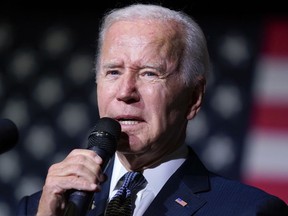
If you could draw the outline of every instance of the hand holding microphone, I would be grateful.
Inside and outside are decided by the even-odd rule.
[[[74,149],[62,162],[52,165],[49,170],[43,190],[39,206],[38,213],[56,214],[60,211],[66,215],[85,215],[85,214],[93,197],[93,193],[98,190],[100,183],[104,181],[103,171],[116,151],[117,143],[121,133],[121,126],[117,121],[106,117],[99,120],[88,137],[88,149]],[[68,197],[68,204],[66,201],[67,195]]]
[[[101,118],[94,127],[88,138],[88,149],[93,151],[97,153],[101,157],[103,161],[101,165],[102,170],[105,170],[110,160],[114,154],[116,150],[117,144],[117,140],[119,139],[121,131],[121,127],[119,123],[113,119],[107,118]],[[71,193],[69,197],[69,202],[66,211],[66,215],[80,216],[85,214],[92,200],[93,196],[93,192],[89,192],[79,191],[76,190]]]

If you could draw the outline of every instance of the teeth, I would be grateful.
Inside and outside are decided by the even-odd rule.
[[[120,120],[120,123],[124,125],[134,125],[139,123],[139,121],[133,120]]]

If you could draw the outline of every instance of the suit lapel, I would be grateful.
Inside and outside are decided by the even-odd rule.
[[[198,196],[197,197],[196,193],[210,190],[208,172],[204,166],[193,151],[193,150],[189,148],[189,157],[182,165],[170,178],[163,187],[153,201],[144,214],[144,216],[155,215],[169,215],[173,216],[188,215],[192,215],[199,209],[205,205],[206,201]],[[180,202],[175,201],[178,198],[180,198]]]
[[[211,190],[210,189],[208,172],[195,153],[189,147],[189,155],[187,159],[181,166],[170,178],[163,187],[153,201],[146,211],[143,216],[160,215],[175,216],[188,215],[192,215],[199,209],[205,205],[206,201],[195,194],[197,193]],[[109,193],[111,177],[106,182],[102,184],[102,188],[101,192],[94,194],[94,208],[87,213],[87,216],[103,216],[104,214],[107,201]],[[109,176],[113,175],[112,174],[114,158],[113,158],[110,163],[105,173]],[[177,202],[176,202],[177,197],[186,203],[182,204]],[[183,204],[187,203],[187,205]]]

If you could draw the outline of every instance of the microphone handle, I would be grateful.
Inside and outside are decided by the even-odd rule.
[[[101,165],[103,172],[105,172],[109,162],[113,155],[115,154],[117,145],[117,139],[119,139],[121,132],[121,125],[115,120],[107,117],[103,117],[98,121],[93,130],[90,134],[88,138],[88,149],[93,151],[99,155],[102,159],[103,163]],[[94,191],[81,191],[73,189],[73,190],[68,191],[68,195],[69,195],[67,207],[64,214],[66,216],[84,216],[91,206],[93,199]]]
[[[90,206],[93,199],[93,192],[85,192],[76,190],[72,190],[70,195],[68,203],[65,210],[64,216],[78,216],[85,215]]]
[[[92,204],[94,192],[83,191],[75,190],[70,190],[72,191],[68,194],[69,198],[67,206],[65,211],[64,216],[84,216]],[[106,151],[102,149],[97,146],[91,146],[91,147],[87,149],[92,150],[95,152],[102,158],[103,162],[101,166],[103,170],[104,173],[112,156]]]

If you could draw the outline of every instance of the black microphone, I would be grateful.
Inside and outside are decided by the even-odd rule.
[[[92,150],[98,154],[102,158],[103,162],[101,167],[104,172],[110,160],[115,153],[117,145],[117,142],[120,136],[121,132],[121,126],[118,121],[107,117],[103,117],[97,121],[88,138],[88,149]],[[91,204],[93,197],[94,192],[88,192],[75,190],[71,190],[69,196],[67,207],[64,215],[75,216],[82,216],[86,214],[86,212]]]
[[[8,119],[0,119],[0,154],[4,153],[4,152],[8,151],[14,147],[17,143],[19,138],[19,133],[16,125],[15,124],[15,123]]]

